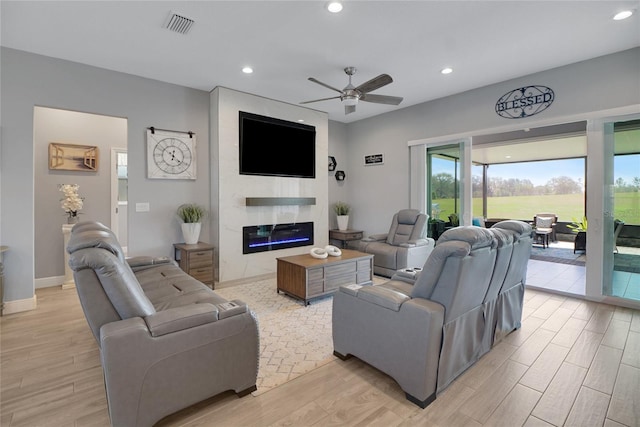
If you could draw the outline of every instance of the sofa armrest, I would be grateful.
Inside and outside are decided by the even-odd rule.
[[[414,268],[406,268],[398,270],[392,275],[391,280],[397,280],[405,282],[413,285],[416,281],[422,271],[422,267],[416,267]]]
[[[411,299],[409,296],[390,289],[378,286],[363,286],[359,288],[345,286],[341,286],[340,291],[356,297],[360,299],[387,309],[389,309],[398,312],[403,303]]]
[[[135,257],[126,258],[126,260],[129,265],[134,272],[142,269],[161,264],[173,263],[173,261],[168,257],[137,256]]]
[[[405,248],[421,246],[428,246],[430,245],[435,246],[435,242],[434,240],[430,238],[425,238],[427,239],[421,239],[411,240],[406,242],[399,245],[401,247],[405,247]]]
[[[365,237],[360,241],[364,242],[371,242],[384,241],[388,238],[388,233],[384,233],[386,234],[375,234]]]
[[[214,322],[218,320],[218,307],[207,303],[200,303],[198,304],[191,304],[186,306],[173,308],[157,312],[144,318],[144,320],[152,336],[156,337],[172,333],[178,331],[203,325],[204,324]]]

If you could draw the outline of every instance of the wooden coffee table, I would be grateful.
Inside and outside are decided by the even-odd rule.
[[[336,291],[339,286],[347,284],[358,284],[363,285],[372,283],[373,275],[373,255],[353,250],[343,249],[341,257],[329,257],[325,259],[317,259],[308,254],[299,255],[277,258],[277,293],[281,291],[291,296],[302,300],[306,306],[311,299],[330,294]]]

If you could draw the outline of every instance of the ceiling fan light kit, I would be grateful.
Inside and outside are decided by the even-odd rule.
[[[382,74],[356,87],[352,85],[351,78],[356,72],[356,67],[347,67],[343,70],[349,77],[349,83],[341,90],[320,81],[310,76],[308,80],[339,93],[338,96],[331,97],[301,102],[301,104],[305,104],[335,99],[339,99],[345,108],[345,114],[349,114],[356,111],[356,106],[360,101],[390,105],[398,105],[402,102],[403,98],[394,96],[371,94],[370,93],[393,82],[393,79],[387,74]]]

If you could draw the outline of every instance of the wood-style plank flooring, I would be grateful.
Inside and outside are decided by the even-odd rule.
[[[239,400],[232,392],[219,395],[164,419],[157,425],[166,426],[433,426],[640,426],[640,311],[527,290],[523,326],[510,335],[451,385],[426,409],[422,410],[407,401],[402,391],[392,379],[355,358],[346,361],[335,360],[284,385],[256,397],[249,395]],[[107,426],[109,421],[98,349],[84,318],[75,290],[56,287],[37,290],[38,309],[1,318],[0,426]]]

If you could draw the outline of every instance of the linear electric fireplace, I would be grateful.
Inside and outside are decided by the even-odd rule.
[[[304,222],[300,223],[295,223],[268,225],[248,226],[243,227],[243,254],[247,254],[310,245],[314,245],[313,222]]]

